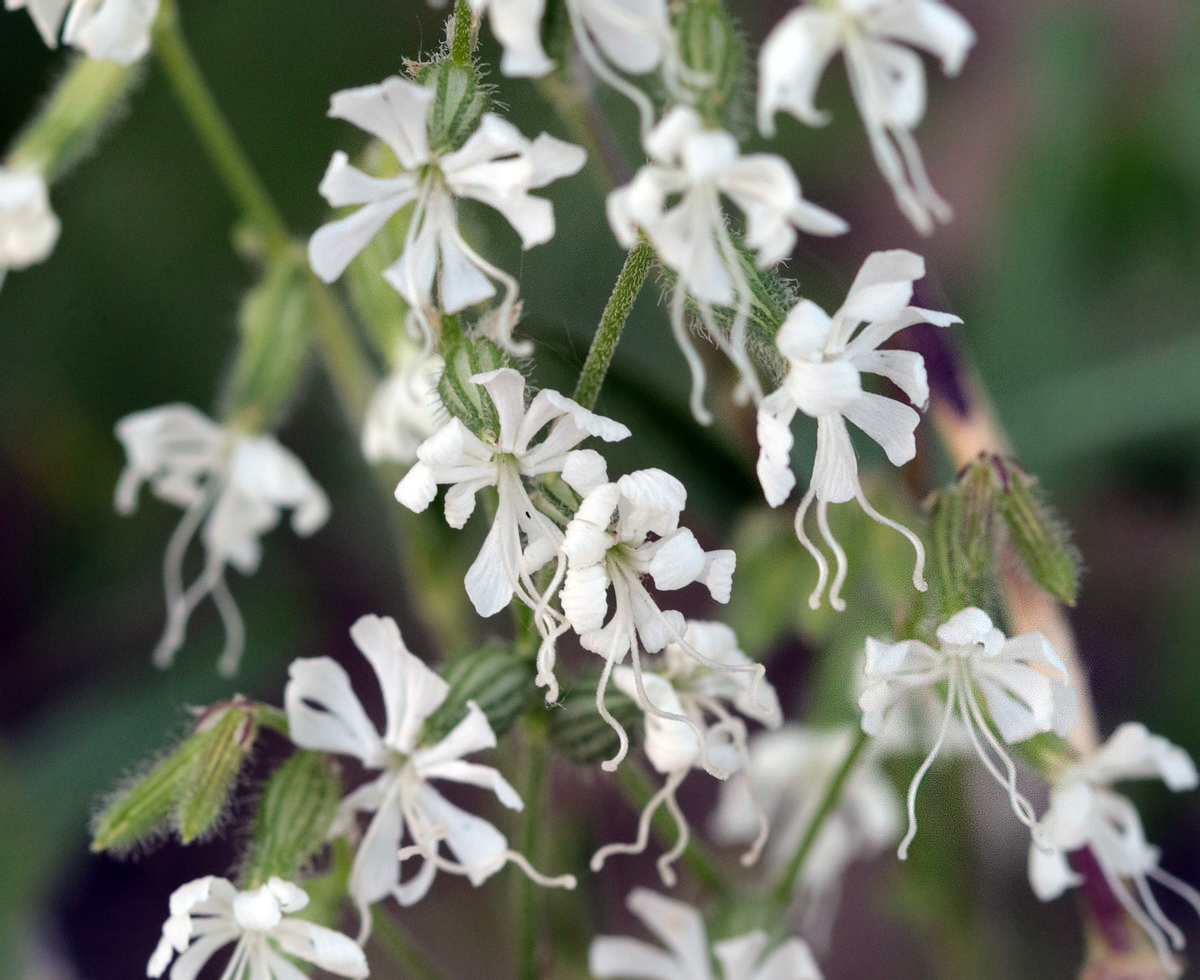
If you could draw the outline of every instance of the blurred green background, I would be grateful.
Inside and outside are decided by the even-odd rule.
[[[963,316],[959,339],[976,359],[1024,463],[1041,478],[1074,532],[1088,569],[1074,616],[1106,730],[1133,718],[1200,754],[1200,186],[1200,6],[1183,0],[1143,3],[988,0],[958,5],[980,36],[961,78],[948,84],[930,67],[930,112],[918,135],[936,186],[957,208],[954,223],[922,242],[901,218],[872,164],[839,67],[820,93],[836,119],[819,132],[782,120],[778,148],[794,163],[808,197],[846,216],[854,230],[842,239],[804,241],[791,268],[807,294],[832,309],[864,255],[878,247],[914,247],[929,259],[931,305]],[[125,413],[177,400],[211,410],[232,349],[237,303],[255,276],[230,248],[234,213],[152,61],[143,83],[96,152],[52,191],[64,232],[48,263],[8,277],[0,298],[0,976],[101,978],[140,975],[176,884],[230,865],[229,845],[159,849],[150,860],[121,863],[87,854],[87,821],[97,796],[187,722],[181,706],[206,703],[231,692],[211,668],[222,638],[214,613],[201,608],[175,670],[157,673],[147,661],[162,622],[160,555],[179,513],[147,499],[133,520],[112,512],[111,491],[124,460],[111,428]],[[357,147],[360,134],[323,116],[332,91],[378,81],[439,40],[443,15],[419,3],[207,0],[183,5],[184,26],[233,124],[297,233],[306,234],[324,219],[316,186],[333,149]],[[278,702],[290,658],[348,651],[347,625],[362,612],[390,613],[429,650],[401,584],[389,501],[362,460],[319,371],[313,369],[281,434],[333,498],[333,520],[309,541],[275,531],[258,575],[230,578],[251,638],[237,690]],[[752,418],[744,412],[713,432],[698,431],[687,416],[685,370],[650,290],[623,342],[600,408],[628,423],[637,437],[610,454],[610,472],[657,464],[685,479],[693,519],[715,541],[728,533],[731,513],[755,506]],[[551,188],[561,225],[554,243],[521,255],[510,232],[494,229],[502,266],[520,271],[542,384],[570,385],[622,258],[601,220],[601,183],[585,174]],[[985,824],[965,833],[989,977],[1068,977],[1079,953],[1069,900],[1041,907],[1024,886],[1020,836]],[[883,975],[932,976],[939,936],[889,925],[872,890],[889,877],[886,869],[851,876],[828,962],[830,979]],[[66,61],[43,47],[25,13],[0,13],[0,136],[6,141],[34,110]],[[1170,871],[1200,883],[1200,801],[1152,788],[1136,794]],[[521,130],[568,134],[530,82],[493,79]],[[431,949],[466,976],[491,977],[438,921],[436,890],[416,919]],[[503,928],[506,887],[494,881],[474,900],[452,887],[454,901],[475,900],[484,937]],[[773,2],[737,10],[751,38],[760,38],[787,7]],[[446,567],[465,569],[475,537],[451,537]],[[799,598],[784,624],[804,632],[806,612]],[[1166,907],[1194,938],[1197,923],[1168,900]],[[807,588],[811,572],[797,547],[798,588]],[[626,108],[605,97],[601,103],[627,125]],[[612,930],[618,920],[600,910],[594,927]],[[809,704],[800,681],[788,699]]]

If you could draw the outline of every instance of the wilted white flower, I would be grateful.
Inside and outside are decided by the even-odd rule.
[[[1029,857],[1029,876],[1036,895],[1047,902],[1085,880],[1071,868],[1067,855],[1087,847],[1112,893],[1150,939],[1165,967],[1174,975],[1182,972],[1170,949],[1182,950],[1185,944],[1183,933],[1166,917],[1149,887],[1152,880],[1176,892],[1200,913],[1200,892],[1159,868],[1160,850],[1147,842],[1138,812],[1132,801],[1108,788],[1109,783],[1132,779],[1160,778],[1174,792],[1197,788],[1197,771],[1189,755],[1182,748],[1150,732],[1140,723],[1124,723],[1086,760],[1066,766],[1054,781],[1049,809],[1040,824],[1048,836],[1049,847],[1032,848]]]
[[[158,0],[6,0],[7,10],[27,9],[44,41],[51,48],[57,47],[60,33],[63,42],[81,49],[90,58],[129,64],[146,54],[151,44],[151,30],[158,11]]]
[[[956,316],[909,306],[914,281],[925,276],[924,259],[910,251],[896,250],[871,254],[860,269],[841,308],[831,317],[809,300],[801,299],[791,311],[777,334],[776,343],[789,368],[782,386],[762,401],[758,413],[757,432],[760,449],[756,470],[768,504],[779,507],[796,484],[789,460],[793,442],[790,426],[797,410],[817,420],[817,445],[810,485],[796,512],[796,535],[818,564],[818,582],[808,602],[816,609],[829,578],[829,564],[807,535],[804,524],[810,506],[816,500],[817,524],[838,565],[830,589],[830,605],[839,610],[846,606],[839,593],[847,572],[846,554],[829,530],[828,505],[855,499],[871,518],[904,534],[916,551],[913,586],[924,591],[924,548],[919,538],[902,525],[881,515],[867,501],[858,477],[856,458],[846,423],[853,422],[881,446],[892,463],[899,466],[915,457],[915,430],[920,417],[916,410],[894,399],[863,390],[862,372],[877,374],[896,384],[917,407],[925,407],[930,393],[922,356],[909,350],[880,350],[879,346],[905,327],[925,322],[943,326],[961,322]]]
[[[891,707],[916,691],[946,684],[946,705],[938,737],[910,783],[907,798],[909,828],[898,849],[899,858],[904,859],[917,828],[915,804],[919,784],[941,750],[952,717],[957,715],[985,769],[1007,790],[1014,813],[1031,829],[1037,824],[1031,805],[1016,788],[1016,767],[1000,740],[1012,744],[1051,731],[1064,736],[1074,722],[1076,707],[1065,665],[1040,632],[1007,639],[983,611],[970,606],[954,615],[936,630],[940,646],[936,649],[916,639],[890,644],[867,638],[865,669],[867,684],[859,699],[864,732],[878,736]],[[986,716],[975,688],[981,693],[988,710]]]
[[[745,243],[755,252],[761,267],[773,266],[791,254],[799,230],[822,235],[840,234],[848,228],[841,219],[804,199],[790,166],[779,156],[768,154],[741,155],[735,137],[725,130],[706,129],[695,109],[679,105],[669,111],[644,141],[650,160],[629,184],[610,193],[607,204],[610,223],[619,242],[628,249],[636,243],[639,231],[644,232],[662,261],[677,273],[671,307],[672,329],[692,373],[692,409],[698,420],[708,423],[712,416],[703,408],[704,368],[688,336],[684,300],[690,294],[698,304],[708,332],[737,365],[745,389],[758,397],[758,380],[745,352],[745,329],[752,295],[728,227],[721,200],[724,195],[745,215]],[[736,310],[727,342],[713,320],[712,304]]]
[[[217,950],[231,943],[237,943],[222,976],[231,980],[296,980],[303,976],[289,957],[305,960],[321,969],[348,978],[367,978],[368,964],[360,946],[340,932],[291,916],[306,907],[309,900],[305,891],[293,883],[274,877],[258,889],[240,891],[225,878],[209,876],[182,885],[170,897],[170,916],[163,925],[162,936],[147,966],[147,977],[160,978],[178,953],[170,975],[173,980],[190,980],[198,975]]]
[[[709,826],[712,837],[723,844],[753,841],[760,832],[763,811],[773,828],[764,859],[771,868],[782,870],[799,845],[832,778],[848,755],[856,734],[849,728],[820,729],[791,723],[775,731],[757,733],[749,740],[745,777],[724,783]],[[806,859],[797,886],[805,901],[805,918],[830,922],[845,869],[856,860],[871,858],[900,837],[902,809],[891,784],[872,756],[861,758],[848,778],[834,810],[826,818]]]
[[[499,115],[485,112],[475,132],[456,150],[430,145],[426,125],[435,93],[420,84],[393,75],[382,83],[338,92],[332,97],[329,115],[350,122],[378,138],[394,152],[400,169],[396,177],[371,177],[351,165],[345,152],[335,153],[318,189],[333,208],[361,204],[359,210],[320,227],[308,243],[311,268],[327,283],[334,280],[398,210],[412,204],[402,253],[383,276],[404,297],[432,347],[431,305],[445,313],[455,313],[496,294],[495,281],[506,290],[502,306],[510,309],[517,297],[517,280],[476,253],[459,231],[456,200],[473,198],[499,211],[518,233],[526,250],[550,240],[556,230],[551,202],[529,192],[580,170],[585,160],[584,150],[543,133],[531,142]],[[505,346],[512,346],[511,335],[495,338]],[[503,327],[512,321],[501,315],[493,321]]]
[[[766,135],[773,135],[775,114],[783,109],[809,125],[824,125],[829,117],[813,105],[817,88],[828,62],[840,49],[845,55],[851,90],[865,126],[877,164],[891,186],[902,211],[920,232],[930,234],[935,219],[946,223],[952,216],[951,209],[932,187],[912,133],[925,110],[925,75],[920,58],[903,44],[923,49],[939,58],[946,75],[957,75],[976,36],[965,19],[939,0],[818,0],[802,5],[784,17],[767,38],[760,53],[758,113],[760,130]]]
[[[467,593],[480,616],[491,616],[507,607],[515,595],[532,610],[545,642],[539,655],[537,684],[549,687],[547,698],[557,699],[553,644],[561,618],[548,604],[562,578],[561,561],[563,533],[533,502],[522,480],[559,472],[575,490],[584,494],[607,479],[605,463],[596,451],[575,449],[589,435],[611,442],[630,436],[626,426],[589,411],[554,390],[544,389],[525,407],[525,377],[509,367],[474,376],[470,380],[484,388],[495,410],[498,428],[485,439],[475,436],[459,419],[453,419],[417,449],[418,461],[396,488],[396,499],[415,512],[421,512],[433,501],[439,484],[451,484],[445,498],[445,518],[452,527],[461,528],[474,510],[477,491],[492,485],[498,490],[498,504],[492,527],[465,580]],[[534,582],[533,573],[558,556],[561,564],[548,587],[543,590]],[[533,442],[545,430],[543,439]]]
[[[756,688],[750,674],[712,668],[696,661],[687,650],[697,651],[708,661],[721,667],[747,667],[751,662],[739,648],[734,630],[719,622],[689,621],[683,640],[688,649],[676,641],[665,646],[660,673],[642,673],[645,694],[655,711],[646,710],[644,748],[652,766],[666,777],[663,787],[650,799],[641,814],[636,842],[629,844],[610,844],[598,850],[591,860],[592,869],[598,871],[611,854],[642,854],[648,843],[651,822],[659,807],[665,805],[675,820],[679,834],[676,844],[656,862],[663,881],[669,888],[676,883],[672,865],[687,847],[690,830],[674,794],[691,769],[700,767],[723,779],[743,769],[747,763],[746,725],[730,708],[773,728],[781,724],[782,716],[775,690],[765,679]],[[742,860],[746,866],[755,863],[763,847],[769,828],[765,814],[757,808],[757,835]],[[613,683],[631,698],[638,699],[638,680],[630,667],[620,666],[613,671]],[[752,786],[748,792],[752,804],[757,802]]]
[[[660,609],[642,581],[648,574],[659,590],[677,590],[695,582],[705,584],[713,598],[722,603],[729,601],[736,556],[732,550],[705,552],[691,531],[678,525],[687,493],[681,482],[660,469],[645,469],[623,476],[615,483],[604,483],[587,494],[567,528],[563,544],[568,566],[559,601],[568,623],[580,636],[582,645],[606,660],[596,694],[597,711],[620,737],[618,755],[602,764],[611,772],[627,754],[627,734],[605,706],[604,693],[613,668],[630,653],[638,705],[658,716],[686,722],[682,716],[657,710],[644,691],[639,647],[654,654],[673,641],[682,644],[692,658],[713,669],[764,674],[761,665],[723,666],[705,657],[684,640],[685,620],[679,611]],[[608,593],[613,593],[613,613],[609,619]]]
[[[374,463],[389,461],[409,465],[416,461],[418,446],[446,423],[446,414],[436,389],[444,366],[441,356],[433,354],[419,360],[407,356],[397,358],[391,373],[379,383],[368,405],[362,431],[362,450],[367,460]]]
[[[807,945],[798,938],[788,939],[768,954],[770,942],[766,933],[759,930],[709,946],[704,920],[694,907],[638,887],[630,893],[627,902],[629,908],[664,945],[665,949],[628,937],[601,936],[594,939],[589,951],[589,970],[594,977],[635,980],[821,980],[821,973]],[[719,975],[713,975],[712,962],[714,956],[720,967]]]
[[[154,495],[186,510],[170,540],[163,561],[168,623],[153,656],[157,666],[169,666],[183,641],[190,613],[207,596],[211,595],[225,625],[228,640],[217,667],[224,676],[236,671],[244,643],[244,625],[225,581],[225,567],[230,564],[246,575],[255,572],[261,560],[260,536],[278,524],[283,509],[292,508],[291,525],[296,534],[308,536],[328,520],[330,502],[300,461],[271,436],[252,434],[221,426],[190,405],[172,404],[131,414],[118,421],[115,431],[127,454],[127,463],[116,486],[115,507],[122,515],[134,512],[141,484],[148,482]],[[207,557],[199,577],[185,590],[182,567],[186,551],[199,531]]]
[[[19,270],[45,260],[54,248],[60,232],[60,222],[50,207],[47,187],[42,176],[38,173],[0,166],[0,284],[9,269]]]
[[[386,720],[383,734],[376,730],[354,692],[344,668],[328,657],[295,660],[290,667],[285,702],[291,740],[300,747],[353,756],[381,775],[344,797],[334,827],[337,833],[350,833],[359,811],[375,813],[354,855],[347,890],[362,914],[360,941],[364,941],[370,929],[369,906],[391,895],[402,905],[411,905],[425,896],[438,870],[466,876],[476,887],[512,860],[539,884],[574,888],[574,877],[546,878],[532,869],[525,857],[509,849],[507,840],[495,826],[447,801],[431,782],[438,779],[490,789],[507,808],[519,810],[524,806],[518,794],[495,768],[463,760],[468,755],[497,746],[495,735],[485,716],[474,702],[468,703],[466,716],[441,740],[427,745],[422,737],[423,722],[444,703],[449,685],[408,650],[393,619],[367,615],[352,626],[351,637],[375,670],[383,696]],[[419,872],[404,881],[400,876],[402,861],[413,856],[423,858]],[[439,853],[443,842],[454,858]],[[406,832],[413,845],[401,849]]]

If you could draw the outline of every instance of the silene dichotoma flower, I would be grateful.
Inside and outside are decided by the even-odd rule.
[[[62,42],[80,49],[90,58],[130,64],[145,55],[150,48],[152,27],[158,12],[158,0],[6,0],[7,10],[27,9],[45,43],[52,48],[58,47],[60,33]]]
[[[487,618],[506,608],[515,596],[534,612],[535,623],[544,641],[538,657],[537,685],[546,687],[548,701],[557,700],[558,688],[554,676],[554,638],[566,629],[562,617],[549,604],[564,575],[563,530],[535,505],[523,481],[557,473],[581,495],[607,480],[606,464],[597,452],[576,447],[591,436],[610,442],[629,437],[626,426],[591,412],[554,390],[542,389],[526,407],[524,376],[510,368],[502,368],[470,378],[485,390],[496,414],[496,430],[480,438],[455,418],[417,448],[418,461],[396,487],[396,499],[416,513],[425,510],[434,499],[439,484],[450,484],[445,496],[445,517],[450,526],[461,529],[474,510],[478,491],[495,486],[499,499],[492,526],[465,579],[466,590],[477,612]],[[553,577],[543,588],[533,575],[550,561],[558,561]]]
[[[815,610],[828,583],[831,606],[845,609],[840,593],[848,569],[846,554],[829,529],[828,506],[855,499],[870,518],[903,534],[916,550],[913,585],[923,591],[924,545],[912,531],[879,513],[867,500],[858,477],[857,462],[846,422],[852,422],[880,445],[892,464],[899,466],[916,456],[915,431],[921,417],[916,409],[897,400],[863,389],[862,373],[874,373],[895,384],[918,409],[928,404],[929,390],[923,358],[915,351],[878,349],[901,329],[920,323],[948,326],[962,321],[952,315],[910,306],[914,281],[925,276],[925,260],[910,251],[898,250],[870,254],[855,279],[844,303],[831,317],[808,299],[802,299],[791,309],[775,340],[788,369],[781,387],[760,402],[756,427],[760,449],[756,470],[768,504],[778,507],[790,494],[796,482],[791,466],[792,435],[790,427],[797,411],[817,420],[817,443],[811,481],[795,515],[796,536],[818,564],[818,582],[808,601]],[[807,513],[815,501],[817,526],[837,565],[831,584],[827,559],[813,544],[805,528]]]
[[[383,696],[386,720],[382,734],[372,725],[343,668],[327,656],[293,661],[284,700],[292,741],[300,747],[352,756],[379,775],[343,798],[333,832],[353,837],[358,812],[374,813],[355,853],[347,887],[363,918],[359,940],[364,942],[370,927],[369,906],[390,896],[407,907],[425,896],[439,870],[465,876],[476,887],[511,861],[538,883],[549,886],[574,887],[574,877],[545,878],[532,868],[524,856],[510,849],[504,835],[492,824],[449,802],[432,783],[441,780],[488,789],[509,809],[521,810],[522,798],[495,768],[465,760],[465,756],[497,746],[495,735],[479,706],[469,701],[466,715],[442,740],[427,744],[422,737],[423,722],[446,700],[448,684],[407,649],[392,618],[362,616],[351,628],[352,639],[375,671]],[[401,864],[413,856],[422,859],[419,871],[402,880]],[[453,857],[440,853],[443,843]]]
[[[656,673],[643,672],[642,680],[649,703],[666,715],[680,715],[690,720],[690,725],[646,710],[644,750],[653,768],[666,778],[663,787],[651,797],[641,814],[636,842],[609,844],[597,851],[590,865],[597,872],[612,854],[641,854],[648,844],[651,820],[663,804],[676,822],[678,842],[656,862],[664,884],[671,888],[676,880],[672,865],[687,847],[691,830],[675,798],[678,787],[694,768],[703,768],[722,779],[744,771],[748,762],[746,725],[734,710],[769,727],[777,727],[783,719],[775,689],[764,679],[754,691],[752,675],[710,668],[692,658],[678,642],[664,647],[660,669]],[[714,664],[743,667],[750,664],[730,626],[717,622],[688,621],[683,641]],[[742,864],[755,864],[768,836],[769,824],[761,808],[756,808],[757,828]],[[630,666],[618,666],[613,672],[613,683],[629,697],[638,699],[637,679]],[[753,787],[746,787],[752,805],[758,802]]]
[[[188,618],[199,603],[211,595],[225,626],[227,641],[217,667],[227,677],[237,669],[244,643],[244,625],[224,578],[227,564],[248,575],[256,571],[261,559],[260,536],[276,526],[285,507],[292,509],[291,526],[296,533],[307,537],[328,520],[330,502],[299,459],[270,435],[248,433],[220,425],[189,405],[172,404],[127,415],[116,425],[116,435],[125,448],[128,461],[115,489],[116,511],[128,515],[136,509],[138,493],[144,482],[159,499],[185,509],[184,515],[169,541],[163,562],[168,622],[154,654],[155,665],[168,667],[184,641]],[[183,583],[183,564],[188,547],[199,532],[206,557],[199,576],[186,588]]]
[[[925,73],[920,57],[904,45],[924,49],[939,58],[946,75],[957,75],[976,37],[966,20],[939,0],[811,0],[786,15],[769,34],[759,54],[758,126],[765,136],[774,135],[774,114],[783,109],[809,125],[825,125],[829,114],[816,109],[814,101],[818,85],[828,63],[839,50],[844,53],[852,94],[866,129],[872,152],[903,213],[922,234],[932,233],[935,219],[944,223],[952,217],[951,207],[933,189],[912,132],[925,113]]]
[[[704,920],[693,906],[638,887],[630,893],[627,902],[629,908],[661,942],[666,949],[629,937],[601,936],[594,939],[589,950],[589,970],[594,978],[617,980],[821,980],[821,972],[807,945],[799,938],[790,938],[768,952],[770,941],[766,933],[758,930],[710,945]],[[721,968],[714,974],[712,963],[714,958]]]
[[[848,230],[842,219],[805,200],[790,166],[779,156],[764,153],[741,155],[736,138],[726,130],[706,128],[697,112],[687,105],[672,108],[644,140],[649,159],[630,183],[610,193],[607,203],[609,221],[620,244],[630,249],[641,231],[649,239],[660,259],[675,273],[670,315],[674,334],[692,375],[691,408],[697,419],[706,424],[712,420],[703,403],[705,368],[688,335],[686,300],[691,295],[699,310],[707,333],[729,356],[739,371],[742,389],[757,399],[761,395],[756,374],[747,356],[745,334],[752,293],[726,219],[722,198],[731,200],[745,216],[745,243],[762,267],[773,266],[789,256],[795,245],[798,229],[812,234],[835,235]],[[713,305],[730,308],[735,313],[727,339],[714,319]]]
[[[332,207],[359,206],[355,212],[324,225],[309,240],[309,259],[314,272],[328,283],[336,279],[393,215],[411,204],[402,254],[383,273],[386,279],[405,299],[430,351],[433,345],[431,307],[450,315],[496,295],[496,282],[504,289],[502,307],[509,310],[516,301],[518,288],[515,278],[486,260],[467,243],[459,228],[457,200],[471,198],[498,210],[519,235],[525,250],[549,241],[556,231],[551,202],[529,192],[580,170],[585,160],[584,150],[543,133],[531,142],[502,117],[488,112],[459,149],[430,146],[427,123],[435,92],[417,83],[394,75],[379,84],[341,91],[332,96],[329,115],[347,121],[374,135],[394,152],[399,169],[395,177],[372,177],[353,166],[344,152],[335,153],[320,184],[320,191]],[[492,321],[503,328],[511,322],[511,317],[500,315]],[[502,346],[513,347],[511,335],[494,337]]]
[[[51,209],[47,187],[44,178],[36,172],[0,166],[0,285],[8,270],[20,270],[45,260],[53,250],[60,234],[60,222]]]
[[[659,469],[644,469],[621,477],[616,483],[603,483],[587,494],[567,528],[563,544],[568,566],[559,598],[566,620],[579,635],[582,646],[605,659],[596,694],[597,711],[619,736],[617,755],[601,765],[612,772],[628,752],[627,734],[604,704],[604,693],[614,668],[630,654],[636,701],[642,709],[664,720],[675,720],[696,729],[696,735],[703,745],[703,734],[690,717],[657,707],[644,691],[641,650],[655,654],[672,642],[678,643],[695,661],[714,670],[753,673],[757,681],[765,674],[761,665],[751,663],[728,665],[709,659],[685,640],[686,623],[681,612],[661,609],[642,580],[648,575],[658,590],[676,590],[697,582],[703,584],[715,600],[724,604],[730,597],[736,556],[732,550],[705,551],[690,530],[679,526],[679,519],[686,502],[686,490],[679,480]],[[608,598],[610,590],[614,599],[611,617]]]
[[[917,692],[944,684],[946,704],[937,738],[911,781],[907,796],[908,829],[897,850],[903,860],[917,830],[915,803],[919,785],[941,749],[953,718],[957,716],[985,769],[1005,788],[1015,815],[1034,832],[1035,843],[1042,837],[1031,804],[1017,789],[1015,764],[1003,745],[1024,741],[1046,731],[1065,735],[1074,723],[1076,708],[1065,665],[1040,632],[1007,639],[982,610],[970,606],[954,615],[937,629],[938,648],[913,639],[891,644],[867,638],[865,663],[866,685],[859,699],[864,733],[879,736],[892,707]]]
[[[240,891],[227,879],[210,876],[181,885],[170,897],[170,916],[163,925],[161,938],[147,966],[147,977],[160,978],[174,959],[170,975],[173,980],[194,979],[218,950],[231,943],[236,944],[222,976],[228,980],[299,980],[303,975],[290,958],[301,959],[331,973],[358,980],[368,976],[368,965],[360,945],[338,932],[292,915],[306,908],[309,898],[303,888],[276,877],[257,889]]]
[[[1178,975],[1182,969],[1170,951],[1184,949],[1184,935],[1166,916],[1149,888],[1151,880],[1175,892],[1200,912],[1200,892],[1159,868],[1160,850],[1147,842],[1138,811],[1131,799],[1110,789],[1108,784],[1133,779],[1160,778],[1173,792],[1197,788],[1197,771],[1187,752],[1138,723],[1124,723],[1086,760],[1065,766],[1053,783],[1049,808],[1041,823],[1050,847],[1030,848],[1029,873],[1032,886],[1039,898],[1046,902],[1085,881],[1072,867],[1068,856],[1087,848],[1111,892],[1148,937],[1170,975]]]

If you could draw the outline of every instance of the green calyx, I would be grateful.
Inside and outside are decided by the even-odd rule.
[[[746,50],[744,40],[720,0],[694,0],[683,5],[674,22],[681,60],[689,72],[682,80],[692,99],[694,107],[707,125],[716,128],[739,129],[745,85]]]
[[[427,136],[430,148],[435,154],[446,153],[459,149],[476,130],[491,101],[489,89],[482,82],[477,69],[470,60],[461,65],[449,58],[424,67],[418,74],[417,81],[432,91],[434,96],[427,120]]]
[[[433,744],[442,739],[467,715],[469,702],[476,704],[486,717],[497,738],[506,733],[527,708],[534,695],[534,666],[528,658],[517,657],[509,646],[493,645],[470,652],[451,661],[443,672],[443,678],[449,685],[449,691],[441,706],[426,720],[421,737],[422,744]]]
[[[619,736],[597,711],[595,692],[600,675],[592,674],[580,678],[577,686],[564,694],[559,703],[549,709],[549,739],[555,750],[574,763],[581,765],[594,765],[615,756],[619,748]],[[631,749],[641,744],[643,711],[634,701],[614,686],[610,686],[605,690],[604,703],[609,712],[628,733]]]
[[[472,433],[484,439],[495,439],[499,434],[499,420],[492,402],[485,391],[470,379],[476,375],[507,366],[507,358],[499,347],[488,339],[464,337],[459,330],[457,317],[445,317],[442,322],[443,352],[445,367],[438,385],[438,393],[444,406],[451,415],[463,422]]]

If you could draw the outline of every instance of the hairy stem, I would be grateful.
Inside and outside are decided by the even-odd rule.
[[[471,37],[472,17],[467,0],[456,0],[453,16],[453,34],[451,42],[451,59],[454,65],[459,68],[465,68],[470,65],[472,49]]]
[[[789,904],[800,877],[804,864],[826,821],[836,808],[846,784],[869,740],[869,736],[859,730],[839,767],[831,777],[797,847],[773,891],[772,896],[778,906],[784,909]]]
[[[574,400],[585,408],[593,409],[608,371],[617,345],[623,332],[633,305],[645,281],[654,253],[653,248],[642,236],[629,252],[606,305],[583,367],[574,394]]]

